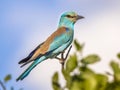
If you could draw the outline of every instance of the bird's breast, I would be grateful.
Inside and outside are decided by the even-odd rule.
[[[74,32],[72,29],[66,29],[66,37],[69,38],[73,38]]]

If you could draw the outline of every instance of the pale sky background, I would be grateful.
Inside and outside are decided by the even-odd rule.
[[[86,19],[80,20],[75,24],[75,37],[79,42],[84,43],[85,43],[84,55],[90,54],[91,53],[95,53],[99,54],[102,58],[101,62],[98,63],[90,67],[97,71],[95,72],[100,72],[104,73],[106,71],[110,71],[108,64],[109,63],[111,59],[116,59],[116,55],[120,50],[120,0],[46,0],[42,1],[38,0],[4,0],[0,0],[0,79],[1,81],[3,77],[8,74],[12,74],[12,80],[6,84],[8,90],[9,90],[10,86],[14,86],[16,90],[17,90],[21,87],[22,87],[26,90],[52,90],[51,83],[51,77],[55,71],[59,71],[60,73],[61,67],[58,61],[54,59],[52,60],[47,60],[41,63],[35,68],[32,71],[27,78],[26,78],[22,81],[16,82],[15,80],[24,70],[27,66],[23,68],[19,68],[18,61],[25,57],[39,44],[43,41],[52,33],[56,30],[59,20],[60,16],[63,12],[70,11],[74,11],[78,13],[79,15],[83,15]],[[74,49],[73,47],[72,52]],[[63,82],[63,80],[60,81]],[[0,89],[1,90],[1,86]]]

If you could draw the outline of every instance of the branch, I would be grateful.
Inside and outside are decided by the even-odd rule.
[[[0,84],[3,89],[4,90],[6,90],[6,88],[0,79]]]

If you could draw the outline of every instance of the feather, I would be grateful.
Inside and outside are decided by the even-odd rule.
[[[45,40],[44,44],[42,44],[40,48],[37,49],[30,59],[32,60],[37,58],[40,54],[43,55],[47,53],[48,51],[49,53],[49,49],[52,42],[54,42],[55,38],[58,37],[59,37],[66,32],[66,28],[64,27],[60,27],[62,28],[57,29],[57,31],[55,31],[52,35],[48,37],[46,41]],[[56,46],[54,49],[57,48]],[[50,51],[51,51],[51,50],[50,49]]]
[[[43,61],[44,59],[45,61],[45,57],[44,56],[42,57],[39,59],[38,59],[31,64],[20,76],[16,79],[16,81],[23,80],[31,71],[35,66],[36,68],[36,65]]]
[[[38,48],[42,47],[40,46],[44,44],[44,42],[42,43],[33,50],[27,57],[18,62],[20,64],[22,64],[26,62],[31,58]]]

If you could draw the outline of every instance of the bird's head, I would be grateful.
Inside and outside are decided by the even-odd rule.
[[[70,11],[72,12],[66,12],[62,14],[60,20],[60,24],[59,22],[60,26],[64,25],[62,26],[67,25],[68,25],[68,26],[72,24],[73,26],[75,22],[80,19],[83,19],[84,17],[77,14],[77,13]]]

